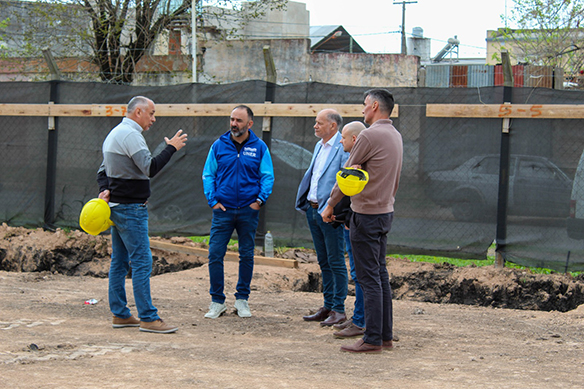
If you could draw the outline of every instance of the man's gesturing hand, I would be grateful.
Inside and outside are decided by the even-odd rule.
[[[187,139],[187,134],[182,134],[182,129],[180,129],[171,140],[166,137],[164,139],[167,144],[171,145],[176,148],[177,151],[181,149],[181,148],[185,146]]]

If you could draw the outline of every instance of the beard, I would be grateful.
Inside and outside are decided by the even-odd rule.
[[[237,127],[231,127],[231,130],[230,130],[233,137],[237,138],[240,137],[246,133],[247,129],[240,129]]]

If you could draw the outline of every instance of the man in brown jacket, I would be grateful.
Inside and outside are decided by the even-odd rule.
[[[371,126],[362,131],[355,143],[345,166],[359,166],[369,174],[369,181],[361,193],[351,197],[351,207],[353,211],[350,222],[350,239],[352,245],[357,277],[363,290],[365,310],[365,333],[362,339],[351,345],[342,346],[341,351],[365,353],[379,353],[384,349],[393,348],[392,317],[392,294],[386,264],[386,253],[387,235],[392,225],[395,196],[398,188],[402,164],[403,144],[401,135],[395,128],[389,118],[394,106],[393,96],[385,89],[373,89],[365,93],[363,113],[365,122]],[[332,222],[333,207],[344,197],[337,184],[332,189],[328,204],[322,213],[323,221]]]

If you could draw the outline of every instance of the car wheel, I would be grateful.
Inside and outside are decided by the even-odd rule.
[[[453,216],[458,220],[467,222],[476,221],[480,221],[485,218],[485,205],[481,197],[477,194],[472,192],[465,191],[459,193],[456,197],[456,202],[451,205]]]

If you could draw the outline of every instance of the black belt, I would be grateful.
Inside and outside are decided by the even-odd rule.
[[[309,204],[312,208],[317,209],[318,209],[318,203],[316,202],[308,201]]]

